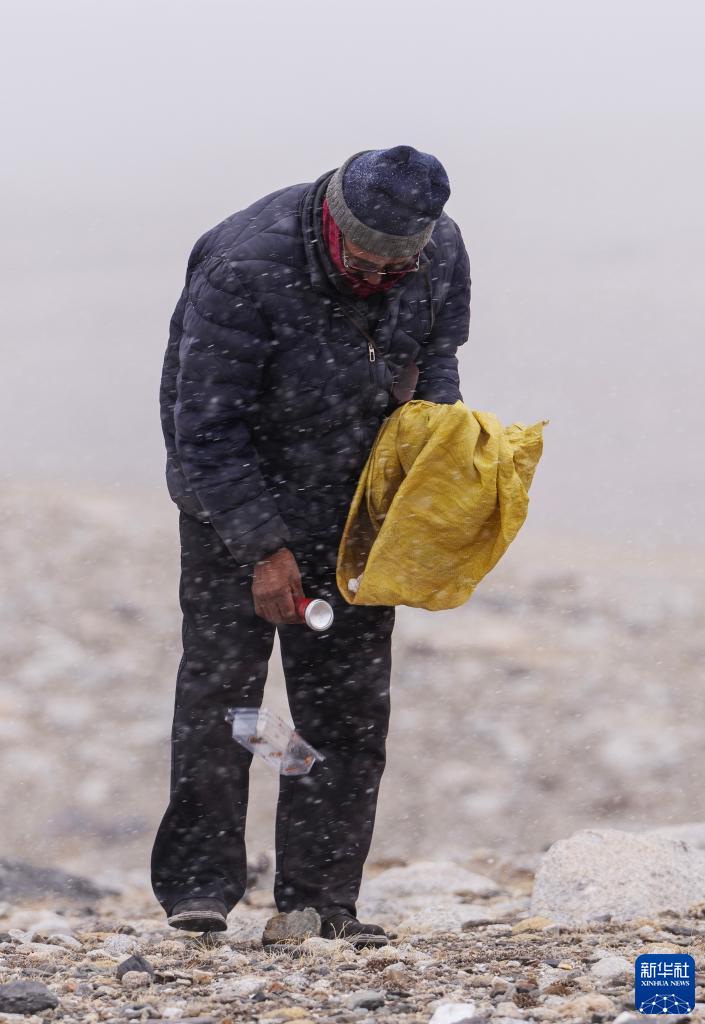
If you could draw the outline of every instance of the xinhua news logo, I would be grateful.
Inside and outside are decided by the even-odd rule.
[[[677,953],[673,954],[644,954],[637,957],[635,965],[635,1008],[640,1012],[646,1014],[679,1014],[692,1012],[695,1005],[695,963],[692,955]]]

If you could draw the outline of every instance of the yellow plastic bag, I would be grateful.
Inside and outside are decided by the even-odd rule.
[[[460,401],[452,405],[413,400],[399,407],[382,425],[356,488],[338,549],[337,585],[347,603],[359,605],[405,605],[435,610],[452,608],[464,603],[506,550],[528,515],[528,490],[542,452],[544,420],[528,427],[518,422],[504,428],[494,414],[469,409]]]

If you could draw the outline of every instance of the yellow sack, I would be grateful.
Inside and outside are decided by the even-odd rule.
[[[451,405],[412,399],[395,410],[379,431],[357,486],[342,535],[337,562],[337,585],[347,603],[359,605],[405,605],[435,610],[457,607],[468,599],[481,579],[492,569],[517,534],[528,513],[528,491],[543,448],[543,420],[529,427],[519,422],[503,428],[495,414],[468,409],[460,400]]]

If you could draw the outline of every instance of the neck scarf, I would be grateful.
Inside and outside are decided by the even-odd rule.
[[[357,295],[364,297],[374,294],[387,291],[409,272],[407,271],[385,274],[379,284],[371,284],[358,275],[347,270],[344,265],[342,255],[342,233],[335,222],[330,212],[327,199],[324,199],[322,208],[323,220],[323,234],[327,250],[336,269],[350,288]]]

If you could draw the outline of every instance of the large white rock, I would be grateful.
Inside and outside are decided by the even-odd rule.
[[[701,822],[691,822],[678,825],[664,826],[648,830],[642,834],[685,841],[689,846],[701,849],[705,849],[705,823]]]
[[[377,876],[363,883],[362,892],[365,897],[390,899],[441,894],[461,893],[473,896],[491,896],[501,891],[494,881],[487,877],[470,871],[455,863],[443,861],[417,861],[407,866],[389,868]]]
[[[610,913],[615,921],[627,921],[640,916],[650,917],[662,910],[682,912],[705,897],[705,852],[690,846],[683,841],[645,833],[632,833],[611,829],[585,829],[564,840],[555,842],[544,855],[535,878],[531,903],[531,915],[545,915],[562,924],[580,924]]]

